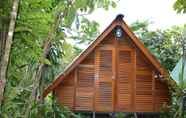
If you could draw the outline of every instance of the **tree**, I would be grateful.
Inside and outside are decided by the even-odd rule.
[[[174,8],[175,11],[176,9],[177,13],[186,13],[186,1],[184,0],[176,0],[176,1],[173,6]]]
[[[163,30],[159,30],[151,31],[148,29],[149,23],[148,21],[142,21],[144,22],[135,21],[131,26],[133,30],[136,34],[142,41],[149,50],[158,58],[161,63],[167,70],[171,71],[174,67],[179,59],[179,58],[181,55],[181,51],[180,43],[179,38],[180,40],[181,33],[184,28],[182,25],[182,27],[174,26],[172,28]]]
[[[70,27],[74,20],[76,12],[80,10],[84,10],[84,12],[90,11],[86,9],[89,8],[93,10],[95,8],[91,6],[89,6],[90,0],[86,7],[79,4],[84,2],[80,1],[75,1],[74,3],[71,1],[67,1],[65,5],[63,7],[65,8],[60,8],[55,11],[54,18],[55,16],[54,21],[51,28],[51,31],[49,31],[46,40],[44,42],[43,51],[41,55],[41,59],[46,59],[47,56],[51,46],[51,44],[53,41],[55,37],[54,37],[57,32],[60,25],[60,22],[63,28],[63,24],[66,28],[70,28]],[[40,91],[37,96],[37,92],[39,88],[39,87],[43,87],[38,83],[43,83],[42,81],[42,77],[41,77],[43,70],[44,64],[41,60],[41,63],[38,64],[37,70],[34,79],[35,77],[35,80],[33,84],[34,86],[31,97],[31,100],[36,100],[38,95],[42,97],[42,95],[43,91]],[[26,113],[25,111],[26,115],[26,117],[30,116],[26,114],[29,114],[30,113],[30,109],[31,105],[30,104]],[[41,101],[43,101],[43,98],[41,98]],[[102,2],[97,2],[100,3]],[[107,4],[109,5],[108,2]],[[43,90],[42,88],[41,90]],[[42,116],[41,114],[40,116]]]
[[[4,90],[6,86],[7,77],[6,75],[8,66],[9,58],[11,47],[12,42],[13,38],[13,37],[15,26],[17,14],[19,4],[19,0],[14,0],[13,2],[11,14],[9,28],[7,37],[5,43],[4,50],[2,56],[1,64],[0,69],[0,108],[4,97]]]

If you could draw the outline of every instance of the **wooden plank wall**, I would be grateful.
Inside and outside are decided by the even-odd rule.
[[[134,55],[135,51],[133,46],[131,44],[127,38],[128,37],[124,37],[124,38],[116,42],[118,42],[117,49],[117,62],[118,62],[116,66],[117,66],[117,80],[116,78],[117,84],[117,108],[116,106],[117,111],[130,111],[133,109],[134,97],[134,89],[133,91],[134,83],[134,79],[135,79],[133,75],[134,75],[135,71],[134,70]]]
[[[56,96],[56,97],[60,104],[65,105],[63,106],[68,106],[69,108],[73,110],[74,108],[74,97],[75,91],[74,93],[75,87],[75,80],[74,82],[75,78],[74,77],[75,71],[73,71],[64,79],[63,83],[62,83],[56,88],[54,93]]]
[[[153,85],[152,87],[153,82],[152,75],[152,70],[149,63],[144,59],[143,55],[139,52],[137,52],[136,69],[136,89],[137,87],[136,92],[136,110],[140,112],[144,111],[148,112],[153,111],[153,96],[152,92],[153,93],[152,89]]]
[[[165,83],[162,83],[159,79],[155,79],[154,76],[158,73],[151,64],[140,51],[131,41],[127,35],[124,36],[124,38],[119,40],[114,37],[113,32],[106,37],[86,59],[81,62],[77,68],[70,73],[60,85],[55,90],[55,94],[61,104],[67,106],[71,109],[77,111],[85,111],[108,112],[156,112],[160,111],[162,104],[169,102],[168,89]]]

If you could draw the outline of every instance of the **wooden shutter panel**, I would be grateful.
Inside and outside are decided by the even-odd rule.
[[[76,103],[75,107],[77,108],[74,108],[78,111],[92,111],[93,109],[93,103],[94,87],[94,67],[78,67],[77,79],[76,92]]]
[[[101,50],[100,53],[99,68],[99,75],[100,79],[107,79],[107,77],[111,77],[113,75],[112,72],[112,51],[110,50]]]
[[[136,68],[136,110],[139,112],[149,112],[153,111],[153,96],[152,91],[153,93],[152,88],[153,87],[152,84],[153,81],[152,76],[152,68],[148,65],[150,65],[147,61],[143,56],[142,54],[138,52],[136,63],[137,63]]]
[[[118,57],[119,57],[118,60],[118,70],[117,87],[117,109],[120,111],[124,111],[129,110],[132,101],[131,100],[131,83],[133,68],[132,52],[130,51],[123,50],[119,50]]]
[[[99,95],[98,102],[98,108],[99,106],[98,111],[103,111],[101,110],[106,111],[112,111],[112,83],[108,82],[99,82],[99,83],[98,87],[99,85],[98,92],[99,90],[98,95]]]
[[[152,87],[152,76],[150,75],[137,75],[136,78],[136,89],[137,87],[136,92],[136,109],[139,111],[152,111],[153,109],[153,102]],[[144,107],[141,107],[142,106]]]
[[[59,100],[62,105],[66,106],[72,110],[73,110],[74,106],[74,71],[72,71],[64,80],[55,90],[55,94]]]
[[[96,60],[97,66],[97,72],[96,89],[96,111],[106,111],[110,112],[113,111],[113,78],[114,78],[113,71],[113,50],[111,49],[107,49],[109,50],[99,50],[97,56]]]
[[[155,81],[155,109],[156,111],[160,111],[163,105],[165,105],[169,104],[169,91],[167,90],[169,90],[165,83],[161,82],[158,77]]]

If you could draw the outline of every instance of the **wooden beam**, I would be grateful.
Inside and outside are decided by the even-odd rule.
[[[153,70],[152,75],[152,99],[153,97],[152,101],[153,107],[153,111],[157,110],[155,108],[155,96],[156,98],[155,94],[156,90],[155,92],[155,81],[156,83],[155,79],[154,75],[155,77],[155,72]]]
[[[75,69],[74,76],[74,96],[73,105],[73,109],[76,110],[76,93],[77,91],[76,92],[77,88],[78,74],[78,69],[79,68]]]
[[[90,68],[94,68],[94,65],[88,64],[79,64],[78,67],[83,67]]]
[[[134,52],[133,58],[134,58],[133,66],[134,66],[133,80],[133,109],[135,112],[136,108],[136,70],[137,72],[136,67],[136,60],[137,62],[136,58],[137,59],[136,55],[136,51],[135,48],[133,52]]]
[[[98,62],[99,58],[99,51],[96,47],[95,52],[95,78],[94,85],[95,83],[94,88],[94,111],[98,110],[97,109],[96,105],[97,101],[96,102],[97,92],[97,84],[98,78],[99,68],[98,70],[99,66],[98,68],[99,64]]]
[[[114,54],[115,61],[114,70],[115,71],[115,75],[113,76],[115,76],[115,80],[113,81],[115,81],[114,88],[114,94],[115,92],[114,97],[115,95],[113,103],[114,105],[113,111],[116,111],[117,103],[117,96],[118,98],[117,94],[118,96],[117,87],[118,73],[118,55],[119,57],[118,48],[118,41],[115,36],[114,39],[113,38],[114,42],[115,51],[114,49],[115,53],[114,52],[115,56]]]

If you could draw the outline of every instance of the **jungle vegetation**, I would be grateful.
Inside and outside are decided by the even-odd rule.
[[[51,95],[44,99],[41,97],[44,89],[47,87],[50,82],[54,80],[56,75],[64,69],[72,60],[76,56],[82,51],[81,45],[89,44],[99,33],[99,23],[86,18],[86,15],[91,13],[97,9],[101,8],[106,10],[117,7],[117,1],[111,0],[1,0],[0,3],[0,117],[5,118],[66,118],[73,117],[77,118],[84,117],[80,114],[76,114],[68,110],[68,108],[59,106],[55,100]],[[171,72],[182,55],[182,44],[186,39],[183,38],[183,31],[186,26],[173,26],[167,29],[158,29],[154,31],[149,30],[150,21],[137,21],[131,24],[131,28],[149,49],[160,61],[165,68]],[[182,14],[186,13],[186,0],[177,0],[173,6],[175,10],[178,14]],[[174,112],[181,112],[178,107],[180,103],[172,103],[171,109],[170,113],[163,113],[162,117],[173,117]],[[173,91],[173,99],[182,96],[180,92],[182,88],[177,85],[178,90]],[[70,42],[77,42],[74,44]]]

